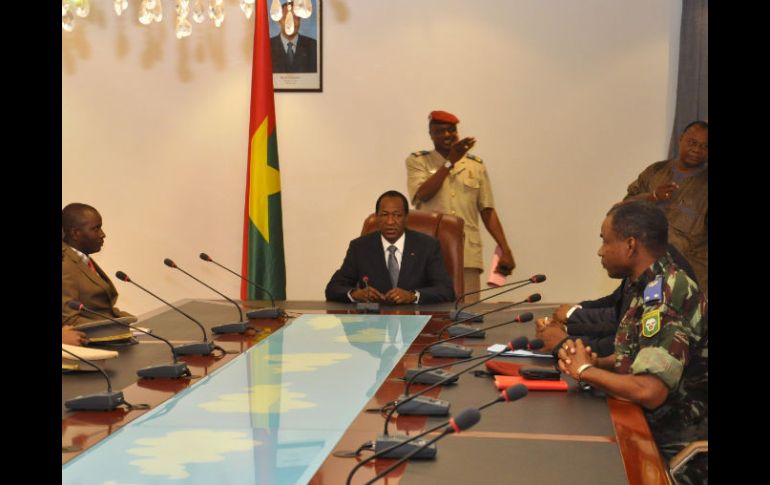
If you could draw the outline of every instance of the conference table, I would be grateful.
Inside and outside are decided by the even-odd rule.
[[[63,403],[72,397],[105,391],[107,384],[99,372],[62,373],[62,483],[157,483],[344,484],[352,467],[372,453],[364,450],[355,458],[336,455],[340,452],[357,450],[383,433],[385,418],[381,409],[404,393],[403,373],[417,366],[417,353],[438,338],[453,305],[382,306],[378,315],[359,314],[352,304],[306,301],[276,302],[288,315],[280,320],[251,320],[254,330],[241,334],[206,335],[221,349],[211,356],[183,356],[193,377],[180,379],[139,379],[135,372],[143,367],[172,361],[169,346],[147,336],[136,337],[140,344],[117,348],[120,357],[99,362],[111,379],[113,390],[122,390],[127,403],[143,406],[106,411],[70,412]],[[412,460],[392,471],[377,483],[408,485],[449,484],[548,484],[567,479],[573,484],[670,484],[641,407],[591,390],[584,390],[567,376],[568,391],[532,391],[516,402],[498,403],[482,410],[480,423],[461,433],[451,434],[438,441],[436,459]],[[455,385],[440,386],[426,394],[451,402],[450,415],[487,404],[500,395],[488,373],[463,373]],[[138,325],[177,344],[202,340],[201,329],[174,310],[161,308],[140,316]],[[237,321],[238,311],[225,300],[183,300],[175,304],[208,327]],[[462,338],[454,342],[473,348],[473,356],[485,355],[490,345],[534,334],[534,322],[506,324],[487,331],[483,339]],[[414,435],[445,422],[448,417],[400,416],[396,413],[389,423],[390,434]],[[551,314],[557,305],[531,304],[491,313],[473,327],[480,328],[512,320],[517,313],[532,312],[535,318]],[[351,480],[352,484],[364,484],[395,462],[379,458],[362,466]],[[502,361],[531,366],[554,366],[552,357],[497,357]],[[428,367],[457,361],[425,354],[421,363]],[[479,313],[499,309],[504,303],[481,304],[473,308]],[[267,306],[264,302],[244,302],[245,309]],[[467,364],[449,367],[450,371],[465,368]],[[426,386],[412,385],[412,394]]]

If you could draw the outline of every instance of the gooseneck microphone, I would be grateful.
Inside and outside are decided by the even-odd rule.
[[[149,366],[138,370],[137,375],[142,378],[179,378],[192,375],[186,363],[177,361],[176,354],[174,351],[174,346],[167,339],[151,333],[140,328],[131,326],[112,317],[93,310],[87,307],[78,301],[73,300],[67,303],[68,307],[79,312],[86,312],[114,322],[130,329],[135,330],[162,341],[170,347],[172,352],[173,364]]]
[[[448,422],[441,425],[428,431],[431,432],[443,426],[446,426],[439,435],[427,441],[423,440],[420,444],[415,443],[411,450],[390,466],[365,484],[370,485],[389,473],[413,456],[416,458],[420,456],[420,452],[432,446],[435,451],[434,443],[448,434],[453,433],[459,433],[472,427],[480,421],[481,417],[480,411],[475,408],[466,408],[455,417],[449,419]],[[353,474],[365,463],[369,460],[376,458],[374,454],[358,464],[351,472],[348,477],[346,484],[349,485]],[[421,437],[428,433],[426,432],[416,436]]]
[[[512,402],[520,399],[528,395],[528,388],[523,384],[515,384],[500,392],[500,396],[494,400],[487,403],[479,407],[479,410],[482,410],[495,404],[503,401],[508,402]]]
[[[431,352],[432,356],[463,358],[468,357],[472,354],[472,349],[461,345],[445,344],[451,340],[461,338],[470,334],[487,330],[512,323],[530,321],[533,317],[532,313],[528,312],[517,316],[514,319],[490,326],[474,330],[473,328],[468,332],[437,341],[425,347],[418,355],[418,368],[407,369],[404,378],[408,380],[416,376],[415,383],[433,384],[441,380],[449,374],[439,369],[428,371],[422,374],[422,358],[425,352],[430,350],[434,346],[439,346],[443,345],[438,352]]]
[[[450,403],[445,400],[422,396],[429,391],[441,384],[448,384],[455,381],[464,373],[500,355],[500,353],[494,353],[490,355],[482,355],[459,361],[452,362],[428,368],[424,368],[415,373],[405,381],[404,392],[402,396],[394,402],[394,408],[387,416],[384,433],[387,437],[387,425],[393,413],[397,408],[400,415],[448,415]],[[423,373],[432,372],[454,365],[460,365],[482,359],[485,360],[453,374],[445,373],[446,378],[432,384],[413,395],[409,393],[410,387]],[[527,337],[519,337],[508,343],[504,352],[508,350],[517,350],[527,348],[532,344]]]
[[[541,274],[536,274],[527,279],[509,283],[495,287],[491,287],[466,293],[457,298],[455,302],[455,309],[449,312],[449,319],[454,320],[459,320],[480,322],[483,321],[483,315],[476,315],[472,313],[464,312],[463,310],[487,300],[530,284],[535,283],[540,283],[546,280],[546,276]],[[501,289],[499,288],[508,288],[503,291],[469,304],[465,305],[458,310],[457,307],[460,300],[467,296],[488,291]],[[519,285],[512,288],[509,288],[514,285]]]
[[[127,274],[121,271],[116,271],[116,277],[120,280],[126,282],[131,283],[162,302],[195,323],[201,329],[203,336],[203,342],[177,345],[172,349],[176,355],[209,355],[218,347],[208,341],[205,329],[201,323],[185,312],[143,287],[129,278]]]
[[[364,313],[379,313],[380,309],[380,302],[373,302],[367,301],[365,302],[356,302],[356,310],[360,311]],[[364,275],[361,280],[364,285],[364,289],[366,289],[368,295],[369,283],[369,277],[366,275]]]
[[[393,414],[397,409],[401,415],[405,405],[418,401],[407,408],[411,410],[410,414],[444,415],[448,414],[449,402],[444,400],[429,398],[419,398],[424,394],[434,388],[446,382],[440,381],[396,402],[386,417],[382,435],[377,436],[374,445],[375,453],[393,446],[393,451],[387,456],[388,458],[402,456],[410,451],[411,447],[396,449],[398,444],[408,441],[404,435],[389,435],[388,426]],[[445,378],[444,381],[457,378],[461,375],[496,357],[509,350],[516,350],[528,344],[528,338],[520,337],[513,341],[508,343],[505,349],[486,356],[479,362]],[[435,449],[425,448],[419,457],[432,457],[435,453]],[[442,409],[447,409],[445,413]]]
[[[218,334],[221,333],[245,333],[250,327],[249,321],[243,319],[243,314],[239,304],[224,294],[215,289],[199,279],[181,268],[177,266],[175,262],[169,258],[165,258],[163,262],[167,266],[171,268],[177,269],[183,273],[196,281],[224,298],[235,306],[239,314],[239,322],[219,325],[211,327],[211,331]]]
[[[518,384],[509,387],[500,393],[499,397],[485,404],[477,409],[469,408],[461,412],[455,419],[455,432],[467,429],[476,424],[480,418],[480,414],[476,418],[476,413],[467,414],[467,410],[480,411],[499,402],[513,402],[522,398],[528,394],[527,388],[522,384]],[[412,450],[403,456],[396,462],[391,465],[388,469],[382,471],[373,479],[366,483],[370,484],[389,473],[411,457],[419,458],[419,453],[426,448],[442,437],[446,433],[443,433],[435,439],[425,443],[420,446],[415,445]],[[391,449],[386,449],[369,457],[361,462],[351,472],[351,476],[360,466],[373,459],[379,457],[389,458],[393,450],[401,445],[397,444]],[[438,428],[433,428],[413,438],[415,439],[433,431]]]
[[[496,357],[501,354],[496,352],[491,354],[474,357],[465,360],[452,362],[429,368],[423,368],[417,372],[405,381],[405,385],[404,394],[408,396],[411,384],[420,382],[416,379],[422,372],[428,372],[433,369],[439,369],[453,365],[462,364],[476,360],[487,358],[492,354],[492,358]],[[544,342],[540,339],[535,339],[529,340],[525,335],[514,339],[506,344],[506,349],[501,352],[521,350],[536,350],[544,347]],[[479,363],[480,364],[486,361]]]
[[[469,336],[476,333],[492,329],[512,323],[523,323],[533,320],[533,315],[530,311],[516,316],[514,319],[496,324],[476,329],[441,340],[435,342],[425,347],[418,356],[418,367],[421,367],[421,361],[425,352],[429,351],[433,357],[454,357],[465,358],[471,355],[473,349],[456,344],[448,344],[449,341]]]
[[[427,415],[448,415],[449,404],[447,401],[428,397],[420,397],[428,391],[440,385],[456,381],[460,375],[489,361],[505,352],[525,349],[529,350],[542,348],[544,344],[542,340],[536,338],[531,341],[526,337],[519,337],[509,342],[503,350],[486,355],[471,358],[421,370],[405,381],[404,394],[395,403],[394,407],[387,416],[383,435],[388,435],[387,426],[390,418],[396,409],[402,414]],[[449,374],[443,379],[427,387],[412,395],[409,394],[409,389],[412,383],[419,382],[419,375],[423,372],[431,372],[437,369],[479,360],[481,361],[460,371],[453,374]]]
[[[431,428],[427,429],[421,433],[411,437],[408,440],[376,453],[357,463],[350,472],[347,479],[346,484],[350,485],[350,481],[355,473],[363,466],[376,458],[384,457],[385,458],[394,458],[394,456],[382,456],[398,448],[418,440],[424,436],[448,425],[454,431],[458,432],[469,428],[479,422],[481,415],[478,409],[470,408],[465,408],[456,417],[451,419]],[[428,445],[425,439],[411,447],[419,449],[422,444]]]
[[[102,368],[91,361],[81,357],[70,351],[62,347],[62,351],[71,355],[77,359],[97,369],[105,378],[107,382],[107,392],[85,395],[81,395],[65,401],[65,407],[74,411],[109,411],[113,410],[120,405],[126,404],[122,391],[112,391],[112,384],[110,378]]]
[[[247,317],[251,319],[276,319],[285,316],[285,312],[275,306],[275,301],[271,292],[266,288],[236,272],[220,264],[205,253],[200,253],[199,256],[203,261],[211,262],[249,283],[253,286],[263,291],[269,295],[271,300],[271,307],[258,309],[247,312]]]
[[[476,328],[469,325],[463,325],[464,322],[474,320],[471,318],[467,318],[446,325],[438,332],[438,338],[446,330],[449,336],[455,336],[465,334],[469,338],[485,338],[485,332],[480,329],[470,334],[468,333]],[[480,314],[477,316],[481,317],[526,303],[534,303],[540,301],[542,297],[539,293],[533,293],[525,299],[520,301],[511,303]]]

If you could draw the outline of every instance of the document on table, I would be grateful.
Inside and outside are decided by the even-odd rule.
[[[553,359],[553,355],[550,353],[543,353],[534,351],[524,350],[509,351],[511,350],[504,352],[500,356],[509,357],[527,357],[544,358],[548,358]],[[488,353],[496,353],[501,351],[507,346],[504,344],[494,344],[487,348]]]

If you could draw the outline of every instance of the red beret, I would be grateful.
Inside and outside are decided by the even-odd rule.
[[[429,122],[437,122],[455,124],[457,124],[461,121],[454,115],[445,111],[432,111],[429,116]]]

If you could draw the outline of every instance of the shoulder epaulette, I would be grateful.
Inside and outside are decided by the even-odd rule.
[[[421,151],[417,151],[412,153],[411,156],[424,156],[430,153],[430,151],[423,150]]]
[[[483,163],[482,159],[476,155],[470,154],[469,153],[464,156],[467,158],[473,160],[479,163]]]
[[[645,305],[655,303],[661,301],[663,297],[663,275],[658,275],[654,280],[647,284],[646,288],[644,289],[643,298]]]

